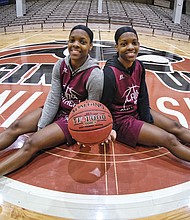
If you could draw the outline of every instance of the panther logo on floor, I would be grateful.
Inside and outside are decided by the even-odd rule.
[[[52,70],[55,62],[59,59],[63,58],[68,54],[67,45],[67,41],[55,41],[46,43],[27,45],[8,49],[10,50],[0,51],[0,58],[0,111],[1,117],[0,119],[1,127],[7,127],[17,118],[26,111],[32,110],[36,104],[42,106],[50,87]],[[141,46],[137,59],[143,61],[147,72],[146,76],[151,100],[151,105],[164,113],[176,118],[186,127],[188,127],[189,116],[184,112],[188,112],[190,108],[190,100],[189,96],[190,90],[190,59],[172,53],[167,51],[162,51],[157,49]],[[114,42],[108,41],[94,41],[94,46],[90,55],[98,60],[101,67],[103,67],[106,60],[110,59],[116,52]]]

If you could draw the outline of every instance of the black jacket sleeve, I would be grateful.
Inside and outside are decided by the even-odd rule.
[[[101,100],[102,103],[110,109],[112,101],[113,101],[116,91],[116,83],[115,76],[111,68],[106,66],[104,68],[104,85],[103,92]]]
[[[138,100],[138,104],[137,102],[138,108],[138,112],[141,120],[142,120],[149,123],[153,123],[153,119],[151,115],[150,110],[149,97],[146,83],[145,78],[145,70],[144,65],[140,62],[142,66],[143,71],[142,76],[141,82],[139,95]]]

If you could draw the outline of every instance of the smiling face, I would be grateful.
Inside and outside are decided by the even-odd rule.
[[[119,55],[119,61],[127,68],[128,68],[132,65],[136,58],[138,54],[140,45],[138,41],[138,39],[136,35],[132,32],[125,32],[119,37],[118,42],[116,45],[116,49]]]
[[[90,41],[89,34],[88,36],[87,32],[81,29],[74,29],[70,34],[68,44],[68,49],[71,59],[71,64],[73,69],[77,69],[79,67],[84,63],[87,58],[89,52],[92,48],[92,44]]]

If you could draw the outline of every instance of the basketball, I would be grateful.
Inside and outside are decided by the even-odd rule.
[[[97,144],[105,141],[108,137],[112,129],[113,119],[112,121],[112,116],[110,112],[106,106],[101,103],[97,101],[91,100],[86,100],[76,105],[71,111],[68,118],[68,128],[71,135],[73,139],[82,144]]]

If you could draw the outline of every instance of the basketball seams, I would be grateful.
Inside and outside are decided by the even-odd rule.
[[[106,113],[109,115],[111,116],[109,117],[112,117],[110,112],[108,111],[110,110],[104,109],[91,109],[87,111],[89,112],[96,111]],[[76,116],[74,115],[86,112],[86,109],[83,109],[83,110],[79,112],[80,111],[75,111],[74,114],[71,110],[71,115],[70,113],[68,119],[71,119],[69,118]]]
[[[112,125],[112,122],[110,122],[110,123],[103,126],[100,127],[102,128],[98,128],[94,126],[94,128],[93,130],[92,126],[85,126],[85,128],[90,128],[88,127],[92,128],[90,131],[98,131],[111,125]],[[89,131],[90,130],[86,129],[76,130],[72,128],[70,128],[70,131],[73,131],[78,133],[82,132],[80,133],[85,132]]]

